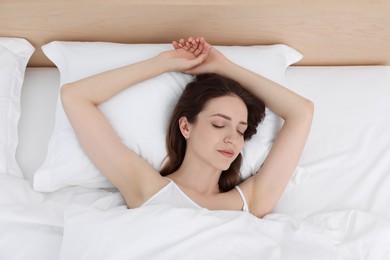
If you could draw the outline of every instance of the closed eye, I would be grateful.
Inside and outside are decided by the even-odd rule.
[[[213,127],[220,129],[225,127],[222,125],[211,124],[213,125]],[[244,136],[244,132],[237,130],[237,131],[240,136]]]
[[[223,128],[225,126],[221,125],[211,124],[216,128]]]

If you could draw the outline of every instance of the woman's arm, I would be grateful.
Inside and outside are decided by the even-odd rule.
[[[217,70],[216,72],[231,78],[237,81],[263,101],[271,110],[284,119],[284,123],[273,144],[272,148],[262,166],[255,175],[240,185],[243,189],[248,200],[250,210],[255,216],[262,217],[271,212],[279,200],[289,181],[297,165],[307,139],[311,125],[314,107],[312,102],[281,86],[272,81],[268,80],[229,61],[225,61]]]
[[[238,82],[248,90],[264,102],[271,110],[284,119],[284,123],[274,142],[271,150],[264,163],[255,175],[245,181],[240,185],[244,192],[247,199],[251,213],[261,218],[272,211],[286,187],[297,165],[307,139],[311,125],[314,107],[312,102],[287,89],[232,62],[217,50],[213,47],[209,52],[207,59],[200,65],[188,71],[192,74],[211,73],[216,73],[230,78]]]
[[[75,82],[64,85],[61,90],[61,99],[65,111],[85,152],[94,164],[121,192],[130,208],[139,206],[167,183],[153,167],[140,157],[130,150],[122,143],[112,127],[97,106],[128,87],[137,83],[169,71],[181,71],[186,70],[201,63],[207,56],[208,49],[197,56],[182,50],[174,50],[165,52],[153,58],[130,65],[109,71]]]

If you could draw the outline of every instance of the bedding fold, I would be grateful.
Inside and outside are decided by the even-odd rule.
[[[337,259],[337,242],[331,232],[289,217],[280,222],[274,219],[259,219],[248,213],[236,211],[215,211],[180,208],[175,208],[165,205],[153,205],[129,210],[124,207],[119,207],[106,211],[99,210],[91,207],[85,208],[78,208],[68,211],[65,215],[64,238],[61,250],[61,259],[206,259],[269,259]]]

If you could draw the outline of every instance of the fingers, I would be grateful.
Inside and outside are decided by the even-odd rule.
[[[184,39],[180,39],[180,44],[184,50],[189,51],[191,49],[192,45],[190,41],[189,40],[193,38],[191,36],[186,42]]]
[[[193,53],[197,56],[201,54],[204,49],[204,45],[206,42],[203,37],[199,37],[195,39],[193,37],[189,37],[187,40],[187,41],[182,38],[178,41],[173,41],[172,44],[175,49],[179,49],[181,48],[185,50]]]
[[[178,41],[173,41],[172,44],[175,49],[179,49],[185,47],[186,43],[184,39],[182,38]]]
[[[182,48],[185,44],[185,42],[183,38],[179,40],[179,44],[181,45]]]
[[[197,56],[204,54],[207,56],[209,51],[211,47],[211,46],[208,42],[207,43],[203,37],[200,37],[199,40],[199,45],[198,49],[193,53]]]
[[[193,53],[197,56],[201,53],[197,54],[195,53],[197,50],[199,46],[199,42],[198,42],[191,37],[189,40],[189,42],[191,46],[192,47],[188,50]]]
[[[180,42],[174,41],[173,40],[172,44],[175,50],[176,49],[180,49],[181,47],[182,46],[178,43]]]
[[[198,38],[197,38],[195,42],[196,42],[196,48],[194,52],[193,51],[194,55],[198,56],[203,52],[204,48],[204,38],[202,37]]]
[[[209,49],[211,46],[205,41],[204,37],[199,37],[196,39],[194,40],[191,36],[186,43],[186,50],[191,52],[196,56],[198,56],[202,54],[203,53],[207,53]]]

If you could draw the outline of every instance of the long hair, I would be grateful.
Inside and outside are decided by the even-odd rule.
[[[223,76],[215,74],[202,74],[197,76],[194,80],[187,85],[180,98],[172,114],[169,124],[167,139],[166,138],[168,156],[167,160],[160,172],[162,176],[168,175],[177,170],[183,162],[186,150],[186,141],[181,133],[178,122],[181,117],[186,117],[189,123],[193,123],[197,120],[197,116],[203,109],[208,101],[214,98],[228,95],[233,96],[237,96],[242,99],[246,106],[248,111],[248,126],[244,134],[244,140],[249,140],[256,132],[257,125],[261,122],[265,115],[265,104],[244,88],[237,82]],[[241,181],[240,169],[242,160],[240,153],[227,170],[222,171],[219,181],[219,188],[221,192],[227,191],[233,188]]]

